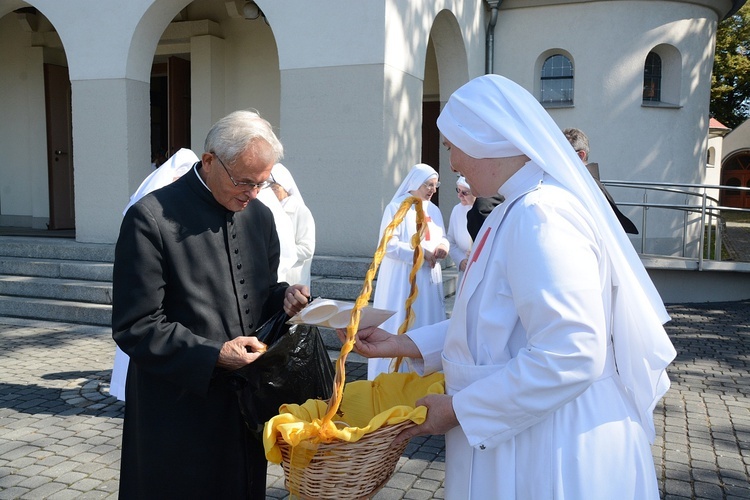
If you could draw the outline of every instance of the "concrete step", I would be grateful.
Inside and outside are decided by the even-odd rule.
[[[17,276],[0,275],[0,295],[34,298],[46,298],[78,302],[82,302],[112,305],[112,283],[69,279],[39,277]]]
[[[53,299],[4,296],[0,294],[0,316],[4,316],[55,321],[78,324],[87,324],[105,326],[111,326],[111,305],[57,300]]]
[[[0,256],[0,274],[7,275],[29,276],[53,278],[61,278],[96,281],[112,281],[113,262],[103,262],[68,260]]]
[[[112,273],[114,257],[114,244],[79,243],[72,239],[33,237],[0,236],[0,315],[78,323],[109,325],[111,320]],[[311,289],[312,295],[340,300],[355,301],[361,292],[365,275],[371,264],[371,258],[328,256],[315,256],[312,265],[312,280]],[[443,269],[445,294],[448,299],[455,293],[456,285],[455,267]],[[332,330],[324,336],[333,340],[335,334]]]
[[[114,262],[114,244],[79,243],[72,239],[33,237],[8,237],[0,237],[0,255],[10,257],[19,257],[37,259],[50,259],[84,261]]]
[[[344,279],[351,278],[363,280],[371,264],[373,259],[358,257],[321,256],[315,255],[311,265],[311,275],[333,278],[340,278]]]

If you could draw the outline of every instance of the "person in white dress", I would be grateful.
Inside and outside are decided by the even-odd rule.
[[[278,163],[271,169],[274,182],[271,187],[291,221],[294,230],[296,250],[296,261],[286,275],[286,281],[291,284],[303,284],[311,287],[311,267],[315,246],[315,223],[312,213],[304,203],[291,174],[282,164]]]
[[[273,215],[280,246],[280,251],[279,264],[277,272],[278,280],[293,283],[289,278],[290,273],[297,259],[297,252],[295,240],[294,224],[289,216],[284,209],[281,203],[271,189],[263,189],[258,192],[256,198],[269,208]]]
[[[412,196],[421,199],[427,225],[421,245],[424,252],[424,263],[416,275],[418,294],[412,306],[414,317],[412,328],[439,322],[446,318],[444,302],[441,261],[448,255],[449,246],[440,209],[430,201],[439,186],[438,173],[427,164],[417,164],[412,167],[386,208],[383,215],[380,230],[381,237],[405,199]],[[374,293],[373,306],[397,312],[380,326],[391,334],[396,334],[405,319],[405,303],[410,291],[409,276],[412,267],[414,251],[411,246],[412,237],[416,232],[416,208],[412,206],[388,242],[385,255],[380,265]],[[369,359],[368,364],[368,379],[373,380],[378,374],[390,372],[391,359]],[[400,371],[408,370],[407,363],[401,363]]]
[[[407,355],[418,372],[445,371],[446,395],[429,395],[416,402],[428,408],[426,422],[401,432],[396,441],[427,434],[446,434],[445,498],[449,500],[478,499],[659,499],[659,493],[650,444],[656,438],[652,410],[670,386],[666,368],[677,355],[662,325],[670,319],[657,292],[634,249],[605,198],[554,121],[528,91],[500,75],[486,75],[470,81],[452,95],[437,120],[453,169],[466,177],[477,196],[504,195],[505,201],[492,210],[476,239],[450,320],[395,337],[377,328],[362,329],[357,335],[354,351],[367,357]]]
[[[469,185],[463,176],[459,176],[456,183],[456,190],[459,202],[452,210],[449,222],[447,236],[450,246],[449,253],[459,272],[458,283],[462,282],[461,281],[468,262],[468,258],[473,241],[467,227],[467,213],[471,209],[476,198],[472,193]]]

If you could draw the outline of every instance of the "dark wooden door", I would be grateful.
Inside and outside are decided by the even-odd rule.
[[[190,76],[190,62],[181,58],[172,56],[168,61],[168,114],[169,118],[168,131],[168,153],[166,157],[170,157],[181,148],[190,148],[190,120],[191,114],[190,101],[191,97]]]
[[[728,186],[750,188],[750,152],[741,152],[725,160],[722,165],[721,184]],[[720,203],[725,206],[737,208],[750,208],[750,192],[743,190],[724,189],[721,193],[720,198]]]
[[[431,101],[429,102],[423,102],[422,129],[422,149],[421,162],[429,165],[435,169],[440,176],[441,173],[439,167],[440,143],[440,133],[436,123],[438,117],[440,112],[440,101]],[[431,201],[439,206],[439,189],[432,198]]]
[[[73,157],[72,143],[71,98],[71,87],[67,68],[58,65],[44,64],[46,111],[47,143],[49,198],[49,229],[71,229],[75,227],[75,211]]]

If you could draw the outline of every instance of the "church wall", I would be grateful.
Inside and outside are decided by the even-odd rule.
[[[746,149],[750,149],[750,120],[748,120],[739,125],[739,126],[726,135],[723,141],[723,150],[722,159],[726,158],[736,151]]]
[[[538,95],[540,63],[550,54],[561,49],[569,55],[574,65],[575,85],[573,106],[548,110],[560,127],[580,127],[589,137],[591,145],[590,160],[599,163],[602,180],[701,183],[705,165],[706,143],[695,139],[708,135],[709,82],[713,59],[714,34],[718,20],[714,10],[703,6],[677,2],[643,2],[637,1],[591,2],[571,5],[501,10],[497,28],[496,72],[515,80]],[[646,250],[667,254],[681,251],[682,216],[669,211],[649,214]],[[658,106],[642,106],[643,68],[647,52],[663,46],[665,54],[674,56],[674,64],[665,66],[664,84],[674,82],[673,87],[662,89],[663,99],[670,101]],[[637,202],[642,200],[643,192],[614,188],[610,190],[617,201]],[[624,212],[639,222],[643,218],[640,208],[625,208]],[[664,203],[683,203],[685,198],[659,196]],[[582,29],[559,30],[559,26],[573,26],[583,20]],[[528,26],[537,26],[533,36],[528,36]]]
[[[47,37],[33,42],[19,31],[13,12],[0,19],[0,109],[19,119],[0,125],[0,146],[15,166],[0,165],[0,225],[10,219],[39,225],[48,214],[42,62],[59,59],[70,64],[72,80],[78,240],[83,241],[114,241],[123,206],[148,171],[149,71],[155,56],[174,54],[193,60],[191,146],[200,155],[205,134],[215,120],[236,109],[254,107],[275,126],[287,150],[286,160],[322,228],[320,252],[344,255],[369,255],[376,242],[381,212],[410,166],[420,160],[423,80],[427,79],[428,97],[444,103],[455,87],[484,72],[486,6],[482,0],[442,0],[419,2],[335,0],[313,4],[305,0],[257,0],[267,19],[249,21],[231,13],[231,3],[208,0],[136,0],[92,3],[82,0],[32,0],[55,25],[57,40]],[[701,182],[707,142],[695,139],[708,134],[708,91],[717,18],[732,2],[627,0],[610,1],[504,0],[495,31],[494,70],[535,91],[540,59],[553,48],[570,53],[576,68],[575,105],[549,111],[560,127],[578,126],[590,134],[593,160],[599,162],[605,179]],[[670,95],[670,106],[646,107],[641,104],[642,74],[646,54],[658,46],[677,61],[667,77],[678,82]],[[196,20],[210,24],[208,31],[188,31],[184,39],[164,39],[164,31]],[[669,247],[673,226],[666,220],[663,234],[651,237],[657,246]],[[425,69],[429,35],[438,38],[433,68]],[[450,189],[455,181],[441,152],[441,181]],[[440,194],[444,215],[455,202],[452,192]],[[352,231],[365,227],[361,238],[352,243]],[[631,192],[616,192],[616,198],[630,201]],[[440,16],[449,17],[453,22],[434,22]]]
[[[0,164],[0,224],[43,228],[48,220],[49,205],[48,200],[46,138],[43,65],[44,53],[42,48],[31,46],[31,34],[23,31],[14,14],[10,13],[0,19],[0,90],[0,117],[0,150],[3,154],[3,160]]]

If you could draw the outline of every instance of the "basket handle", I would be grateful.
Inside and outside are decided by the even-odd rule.
[[[412,305],[416,298],[418,291],[416,284],[416,275],[424,260],[423,250],[421,244],[425,230],[425,218],[421,199],[411,196],[402,202],[393,219],[385,230],[366,275],[362,289],[351,312],[350,321],[347,327],[346,341],[343,343],[340,354],[336,362],[336,370],[332,396],[328,403],[327,414],[323,417],[322,422],[331,422],[338,411],[342,399],[345,380],[345,364],[346,358],[353,348],[355,343],[362,309],[367,306],[372,290],[372,282],[379,266],[385,254],[387,244],[391,238],[394,231],[403,220],[411,206],[415,205],[417,232],[412,236],[411,245],[414,249],[413,263],[409,278],[410,284],[410,293],[406,301],[406,316],[398,331],[399,335],[404,333],[413,321],[414,317]],[[395,365],[397,370],[401,360],[399,356]]]

